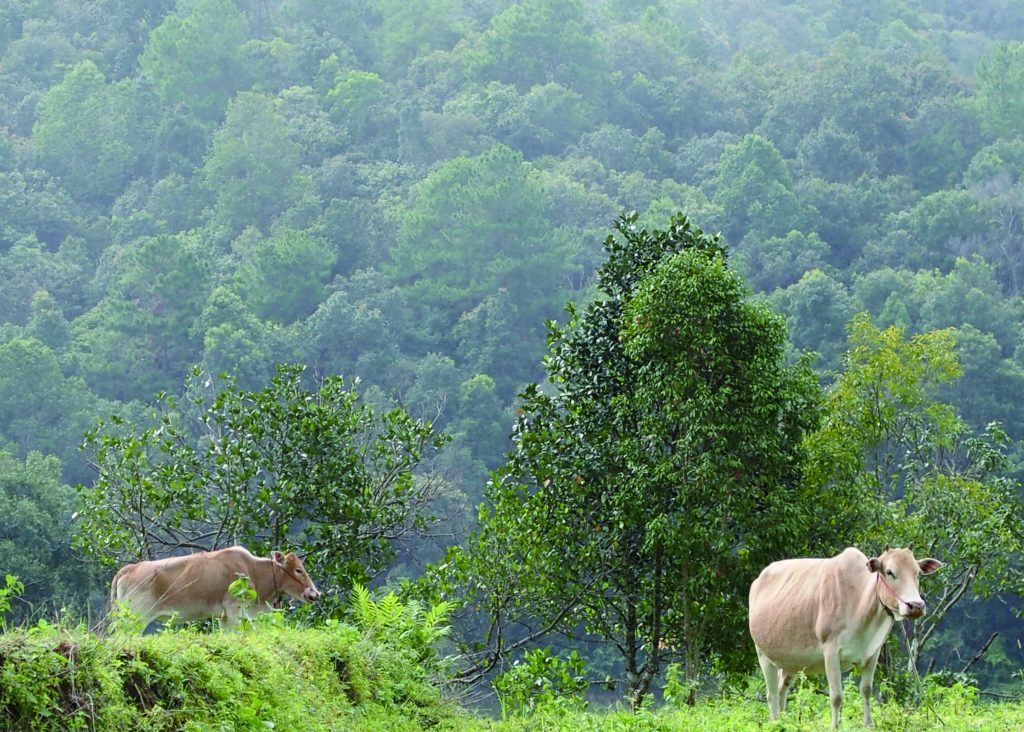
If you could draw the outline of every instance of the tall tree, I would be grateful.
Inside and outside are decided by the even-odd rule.
[[[132,89],[127,81],[110,86],[93,61],[83,61],[67,70],[63,80],[49,90],[39,102],[36,121],[33,127],[33,151],[40,164],[60,179],[65,189],[77,199],[85,201],[110,201],[117,195],[132,173],[133,166],[138,157],[138,141],[132,139],[138,123],[133,117]]]
[[[183,104],[200,120],[208,123],[217,122],[222,116],[228,101],[237,91],[247,87],[248,74],[243,62],[241,47],[249,37],[248,22],[233,0],[178,0],[176,12],[167,16],[151,33],[139,61],[142,76],[152,81],[167,107]]]
[[[741,631],[746,588],[761,566],[805,534],[799,490],[800,440],[815,421],[818,386],[808,365],[788,366],[784,357],[785,328],[780,317],[749,299],[746,284],[728,268],[722,244],[677,216],[665,231],[638,229],[635,217],[623,217],[605,244],[609,257],[599,274],[602,297],[561,328],[552,325],[546,366],[551,389],[525,389],[508,462],[492,479],[479,529],[465,554],[454,552],[470,601],[488,610],[492,623],[489,664],[532,637],[515,635],[515,625],[531,615],[536,627],[572,633],[579,624],[616,647],[625,665],[624,686],[632,703],[639,704],[667,659],[681,654],[689,678],[695,678],[714,658],[733,664],[750,653],[734,641]],[[505,582],[513,565],[532,582],[513,588],[522,605]]]
[[[301,367],[281,367],[269,385],[253,392],[239,388],[229,379],[215,385],[207,374],[196,371],[189,385],[190,400],[182,402],[163,396],[151,423],[132,424],[116,417],[87,434],[86,447],[98,472],[93,486],[78,486],[82,505],[75,539],[83,551],[105,563],[168,556],[185,550],[214,549],[241,542],[259,554],[290,545],[315,558],[310,562],[334,597],[345,595],[354,580],[363,582],[383,571],[394,554],[394,544],[430,524],[429,506],[438,486],[429,476],[413,475],[419,462],[445,442],[427,423],[413,420],[399,408],[377,411],[360,401],[360,394],[338,377],[327,377],[313,388],[304,384]]]
[[[977,105],[981,124],[986,131],[997,137],[1011,139],[1024,133],[1024,41],[1004,41],[996,44],[988,55],[978,63],[975,71],[978,85]]]
[[[413,193],[413,202],[404,215],[398,240],[392,252],[391,272],[407,292],[409,300],[424,309],[424,319],[445,330],[452,327],[461,315],[505,287],[520,314],[518,339],[540,342],[540,335],[531,330],[555,313],[565,272],[572,267],[573,250],[567,243],[552,238],[549,216],[551,204],[532,166],[517,152],[500,145],[475,158],[460,157],[446,163],[422,181]]]
[[[260,94],[245,92],[230,101],[224,123],[215,133],[202,169],[203,179],[215,197],[212,218],[220,233],[230,239],[250,225],[264,233],[268,233],[272,222],[292,201],[301,163],[301,149],[290,139],[283,117],[277,112],[272,98]]]

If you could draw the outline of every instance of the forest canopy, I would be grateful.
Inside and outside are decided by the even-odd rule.
[[[282,364],[295,364],[311,394],[323,383],[356,387],[368,411],[446,443],[410,468],[411,490],[441,496],[439,523],[380,553],[371,571],[384,583],[418,576],[476,523],[491,471],[505,467],[523,389],[546,379],[547,320],[563,321],[602,298],[603,241],[624,212],[634,211],[637,231],[665,232],[678,211],[727,251],[730,282],[750,283],[752,309],[790,362],[813,368],[816,383],[846,395],[833,406],[856,409],[856,348],[880,342],[899,355],[921,334],[945,332],[958,376],[927,383],[928,397],[954,414],[917,447],[939,453],[951,445],[987,458],[938,476],[923,464],[902,465],[934,512],[947,479],[1019,496],[1024,380],[1024,5],[1006,0],[766,2],[563,0],[313,2],[309,0],[33,0],[0,7],[0,453],[7,475],[3,496],[20,520],[0,530],[9,572],[26,565],[35,574],[27,614],[87,601],[89,590],[68,567],[83,560],[67,540],[76,525],[74,496],[104,487],[82,436],[113,415],[141,433],[164,417],[177,429],[181,416],[160,406],[186,400],[193,373],[227,375],[236,395],[267,395]],[[984,628],[964,609],[935,653],[951,659],[974,653],[990,630],[1003,629],[992,663],[1024,665],[1007,606],[999,604]],[[655,290],[633,305],[640,319],[666,312]],[[629,333],[628,349],[662,349],[653,331]],[[852,482],[850,487],[898,500],[900,487]],[[864,432],[853,450],[884,443],[884,432]]]

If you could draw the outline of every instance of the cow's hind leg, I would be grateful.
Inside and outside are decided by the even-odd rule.
[[[774,721],[779,718],[780,708],[780,669],[755,645],[757,652],[760,665],[765,679],[767,699],[770,713],[770,719]]]
[[[780,713],[784,712],[789,691],[795,678],[795,674],[784,670],[782,670],[782,674],[780,682],[779,697],[779,707]]]

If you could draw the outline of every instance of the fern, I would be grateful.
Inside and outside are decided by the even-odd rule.
[[[436,661],[435,643],[450,633],[448,622],[454,604],[444,601],[426,608],[419,600],[403,601],[391,591],[378,600],[374,600],[367,588],[357,583],[353,587],[350,602],[350,613],[355,625],[372,641],[397,649],[405,653],[418,663]]]

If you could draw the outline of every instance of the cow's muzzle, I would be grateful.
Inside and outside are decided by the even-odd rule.
[[[904,603],[906,606],[906,611],[903,613],[904,617],[918,618],[924,615],[926,610],[925,603],[922,601],[909,601]]]
[[[310,602],[315,602],[319,600],[321,595],[315,588],[308,587],[303,590],[303,599]]]

